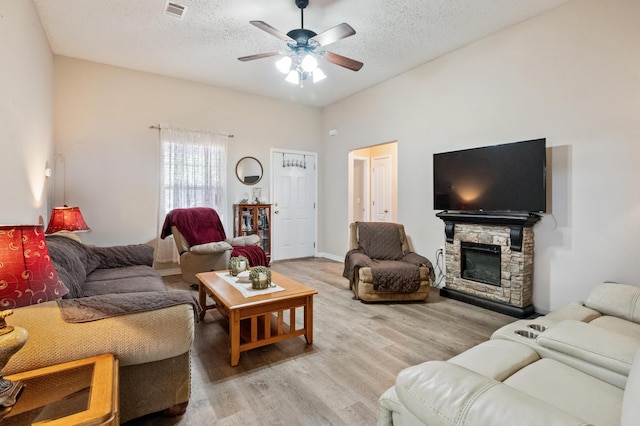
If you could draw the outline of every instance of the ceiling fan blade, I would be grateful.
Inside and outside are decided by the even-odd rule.
[[[266,23],[262,21],[250,21],[250,25],[251,24],[283,41],[290,41],[291,38],[277,29]]]
[[[238,60],[243,61],[249,61],[278,55],[281,53],[277,52],[267,52],[269,53],[264,53],[251,55],[242,57],[239,57]]]
[[[357,32],[347,23],[342,23],[325,31],[311,38],[313,40],[317,42],[321,46],[325,46],[342,39],[351,36]]]
[[[363,63],[343,56],[338,54],[327,51],[323,56],[324,59],[329,62],[349,69],[355,71],[361,70]]]

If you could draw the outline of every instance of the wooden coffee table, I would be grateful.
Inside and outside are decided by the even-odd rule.
[[[203,310],[199,318],[203,319],[207,309],[217,309],[229,322],[231,366],[236,366],[239,362],[241,352],[267,345],[298,336],[304,335],[308,344],[312,344],[313,320],[313,296],[318,292],[275,271],[271,271],[272,282],[285,289],[281,291],[247,297],[223,279],[215,271],[195,274],[199,281],[199,301]],[[296,308],[304,308],[303,328],[296,328]],[[213,299],[216,305],[206,305],[206,295]],[[288,325],[285,321],[285,314],[288,310]],[[221,274],[229,271],[216,271]]]

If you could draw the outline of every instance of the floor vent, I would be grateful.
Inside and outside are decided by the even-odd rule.
[[[166,4],[165,10],[165,14],[179,19],[183,19],[184,15],[186,12],[187,7],[171,1],[167,1]]]

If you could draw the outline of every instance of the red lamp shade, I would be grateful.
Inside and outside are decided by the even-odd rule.
[[[79,208],[80,207],[57,207],[53,208],[50,220],[47,228],[45,232],[46,234],[50,234],[64,230],[74,232],[86,231],[90,230],[85,221]]]
[[[68,289],[60,279],[53,265],[46,244],[42,225],[0,225],[0,310],[9,309],[43,302],[59,298],[68,293]]]

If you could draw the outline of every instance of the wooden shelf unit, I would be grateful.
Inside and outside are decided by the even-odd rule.
[[[258,235],[260,238],[260,245],[265,252],[268,260],[270,260],[271,244],[271,204],[234,204],[234,237],[252,235]]]

